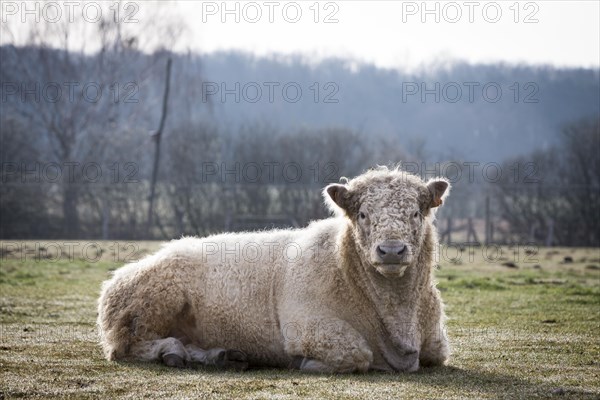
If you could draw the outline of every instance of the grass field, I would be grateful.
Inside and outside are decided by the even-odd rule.
[[[378,399],[401,398],[553,398],[600,399],[600,251],[596,249],[535,249],[523,247],[493,249],[467,248],[462,252],[453,247],[442,253],[437,274],[449,317],[448,330],[454,350],[448,366],[422,370],[412,374],[313,375],[283,370],[253,370],[240,373],[205,369],[173,370],[158,364],[116,363],[103,359],[97,340],[95,326],[95,304],[101,282],[109,276],[109,271],[158,247],[158,243],[146,242],[78,242],[1,242],[0,293],[0,399],[48,397],[65,398],[267,398],[333,398]]]

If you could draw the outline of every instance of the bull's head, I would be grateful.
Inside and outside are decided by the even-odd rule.
[[[332,184],[326,187],[324,192],[329,205],[337,214],[342,214],[350,220],[357,248],[363,260],[373,266],[381,274],[387,276],[402,276],[407,268],[414,263],[422,247],[426,230],[433,213],[431,209],[440,206],[448,192],[449,184],[446,180],[438,178],[425,183],[418,177],[399,170],[389,170],[387,168],[370,171],[344,184]]]

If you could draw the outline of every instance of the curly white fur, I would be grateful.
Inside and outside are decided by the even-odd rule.
[[[202,238],[185,238],[168,243],[156,254],[121,268],[103,286],[98,309],[98,324],[104,353],[108,359],[167,360],[171,354],[185,361],[217,364],[223,356],[219,349],[237,349],[245,354],[250,365],[285,367],[291,366],[311,371],[342,372],[375,370],[396,371],[415,371],[422,365],[441,365],[448,359],[449,347],[445,333],[443,305],[432,275],[437,240],[431,211],[447,193],[448,183],[438,178],[426,184],[419,178],[396,169],[379,168],[365,173],[341,185],[330,185],[324,192],[328,207],[337,215],[331,218],[314,222],[304,229],[221,234]],[[376,265],[373,250],[379,242],[390,238],[401,240],[408,245],[407,264],[402,267]]]

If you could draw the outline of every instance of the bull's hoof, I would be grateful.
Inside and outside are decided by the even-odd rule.
[[[184,368],[186,367],[185,362],[183,358],[176,354],[167,354],[162,356],[162,360],[165,365],[170,367],[179,368]]]
[[[220,368],[227,369],[232,369],[238,371],[242,371],[248,369],[248,363],[246,354],[244,352],[237,350],[233,350],[224,350],[220,352],[216,360],[215,365]]]

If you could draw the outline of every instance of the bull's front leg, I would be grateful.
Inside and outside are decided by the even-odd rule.
[[[373,354],[366,341],[358,331],[345,321],[335,318],[316,318],[312,317],[293,321],[282,321],[281,328],[286,353],[293,358],[292,367],[311,372],[338,373],[367,372],[373,361]]]
[[[431,295],[427,296],[423,306],[427,311],[427,318],[422,318],[421,329],[421,337],[422,342],[420,356],[420,361],[423,366],[435,366],[444,365],[450,354],[450,348],[445,325],[446,316],[443,310],[441,301],[439,299],[439,290],[433,289]]]

